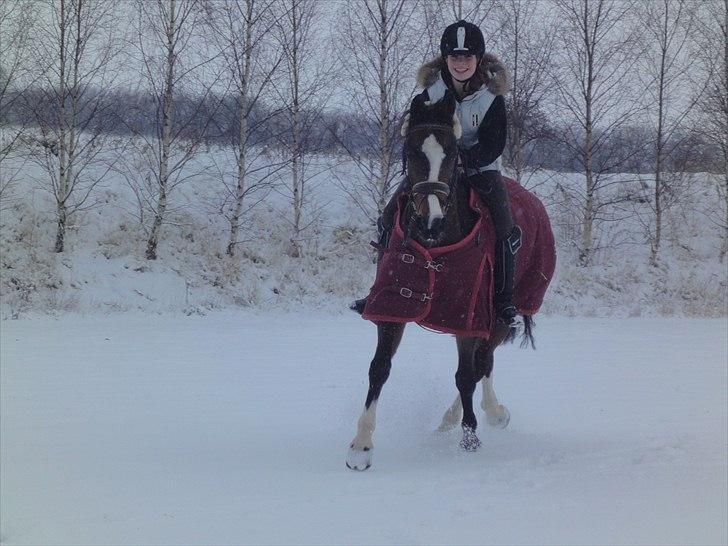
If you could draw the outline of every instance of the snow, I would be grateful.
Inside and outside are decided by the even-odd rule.
[[[376,229],[341,186],[353,191],[362,178],[353,162],[338,156],[311,156],[311,179],[307,182],[308,194],[301,258],[289,258],[291,204],[284,178],[248,199],[237,256],[231,259],[225,255],[230,227],[221,211],[230,207],[227,187],[208,173],[216,166],[231,164],[225,149],[213,147],[196,158],[196,174],[169,194],[168,224],[163,225],[156,262],[145,260],[146,237],[136,196],[121,175],[109,175],[96,191],[97,206],[73,215],[62,256],[52,253],[55,236],[55,206],[47,193],[47,174],[29,163],[0,206],[0,319],[69,312],[94,313],[129,312],[202,314],[215,310],[296,310],[303,306],[329,312],[344,309],[352,299],[365,296],[375,276],[374,253],[368,242],[376,236]],[[582,174],[539,171],[523,175],[522,183],[543,199],[555,233],[558,257],[555,275],[542,307],[542,313],[565,316],[678,316],[719,317],[728,315],[728,277],[725,260],[719,260],[724,231],[720,224],[726,213],[724,201],[716,199],[716,188],[722,179],[709,173],[679,175],[685,179],[677,204],[665,211],[660,265],[648,266],[650,250],[645,231],[651,222],[650,181],[633,174],[610,175],[606,190],[635,197],[615,208],[595,225],[596,255],[592,266],[576,266],[580,211],[577,196],[584,183]],[[260,168],[271,158],[259,157]]]
[[[0,541],[4,544],[492,544],[515,543],[594,544],[727,544],[728,323],[725,318],[576,318],[544,316],[537,320],[535,352],[507,345],[496,352],[494,389],[512,416],[506,431],[489,429],[479,409],[481,448],[477,453],[460,452],[458,432],[440,434],[433,432],[454,397],[455,348],[452,338],[409,326],[378,406],[372,469],[358,473],[345,469],[344,460],[366,393],[367,370],[376,339],[375,327],[352,314],[242,310],[212,312],[205,316],[124,314],[25,318],[0,323],[1,444]]]

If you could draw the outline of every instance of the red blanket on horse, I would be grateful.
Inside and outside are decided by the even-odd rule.
[[[371,321],[412,322],[443,332],[466,336],[489,337],[495,319],[492,303],[495,235],[487,208],[479,202],[475,192],[471,192],[470,205],[481,215],[471,232],[461,241],[453,245],[427,249],[413,240],[403,247],[404,235],[400,226],[399,211],[395,218],[393,233],[378,265],[376,278],[368,296],[363,317]],[[505,178],[509,195],[509,201],[514,220],[523,230],[523,244],[516,256],[514,303],[521,315],[533,315],[538,311],[554,271],[556,258],[553,234],[544,206],[536,196],[511,179]]]

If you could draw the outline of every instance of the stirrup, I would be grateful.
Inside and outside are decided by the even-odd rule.
[[[506,325],[510,328],[517,328],[521,322],[518,316],[517,311],[514,305],[508,305],[504,307],[496,310],[496,318],[497,322]]]

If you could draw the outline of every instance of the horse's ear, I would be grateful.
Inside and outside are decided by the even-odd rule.
[[[423,112],[425,106],[430,103],[425,102],[423,95],[416,95],[412,100],[410,104],[409,112],[412,118],[417,119],[419,113]]]
[[[455,96],[452,91],[448,89],[443,97],[441,101],[445,110],[448,114],[448,116],[454,116],[456,109],[456,100]]]
[[[457,140],[461,139],[462,133],[462,126],[458,116],[457,117],[457,113],[453,113],[453,128],[454,134]]]
[[[410,116],[410,112],[408,111],[405,115],[402,122],[400,132],[402,136],[402,137],[406,137],[409,127]]]

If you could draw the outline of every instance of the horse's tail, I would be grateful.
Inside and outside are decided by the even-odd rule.
[[[524,328],[521,337],[520,348],[527,348],[530,343],[531,348],[535,350],[535,339],[533,334],[533,330],[535,327],[535,322],[532,316],[526,315],[522,315]],[[514,342],[517,334],[516,328],[512,328],[504,341],[507,342]]]

